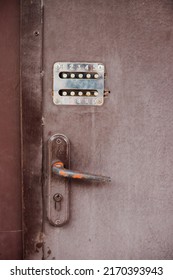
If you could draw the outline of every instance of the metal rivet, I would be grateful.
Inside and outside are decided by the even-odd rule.
[[[76,92],[72,91],[71,90],[70,95],[74,96],[76,94],[74,93]]]
[[[65,92],[64,90],[62,93],[63,96],[66,96],[67,94],[66,90]]]
[[[98,65],[98,69],[101,70],[103,69],[103,65]]]
[[[94,93],[95,96],[98,96],[98,92],[96,90]]]
[[[82,96],[83,94],[82,90],[81,92],[80,90],[78,93],[79,96]]]
[[[67,74],[65,73],[62,74],[63,78],[67,78]]]
[[[86,93],[87,96],[90,96],[91,94],[88,90]]]

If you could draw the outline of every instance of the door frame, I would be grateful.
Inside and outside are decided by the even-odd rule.
[[[21,12],[20,43],[20,82],[21,134],[21,159],[22,177],[23,199],[23,250],[24,259],[42,259],[43,253],[43,171],[43,129],[42,116],[43,68],[42,54],[43,46],[42,42],[43,38],[43,5],[41,0],[32,1],[24,0],[20,0]]]

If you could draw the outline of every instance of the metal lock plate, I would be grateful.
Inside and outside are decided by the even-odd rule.
[[[48,207],[47,216],[50,223],[54,226],[62,226],[68,221],[69,217],[69,179],[81,180],[104,183],[110,182],[110,177],[98,175],[91,174],[86,172],[71,170],[70,167],[70,143],[68,139],[65,135],[59,134],[55,134],[49,139],[48,144],[48,172],[47,176],[48,196],[48,204],[47,202]]]
[[[49,139],[48,144],[48,200],[48,205],[47,214],[49,222],[54,226],[62,226],[68,221],[69,217],[69,180],[58,176],[52,172],[52,166],[55,161],[59,160],[63,162],[65,167],[68,168],[70,167],[70,146],[68,138],[64,135],[59,134],[55,134]]]
[[[104,100],[104,77],[105,69],[103,63],[93,63],[81,62],[83,63],[75,62],[55,62],[53,68],[53,100],[54,104],[59,105],[86,105],[99,106],[103,104]]]

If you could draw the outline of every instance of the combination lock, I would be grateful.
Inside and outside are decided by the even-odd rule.
[[[59,105],[88,105],[99,106],[103,104],[104,100],[104,95],[106,95],[110,92],[104,90],[105,68],[102,63],[93,63],[81,62],[83,63],[75,62],[55,62],[53,68],[53,100],[54,104]]]

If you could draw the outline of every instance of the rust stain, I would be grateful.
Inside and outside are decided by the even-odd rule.
[[[36,244],[37,249],[38,248],[41,248],[43,246],[43,242],[40,242]]]
[[[68,175],[65,171],[61,170],[60,169],[59,174],[65,177],[69,176]]]
[[[80,179],[84,177],[83,175],[79,174],[76,174],[72,175],[72,178],[76,178]]]
[[[49,249],[47,252],[48,256],[51,254],[51,250]]]

